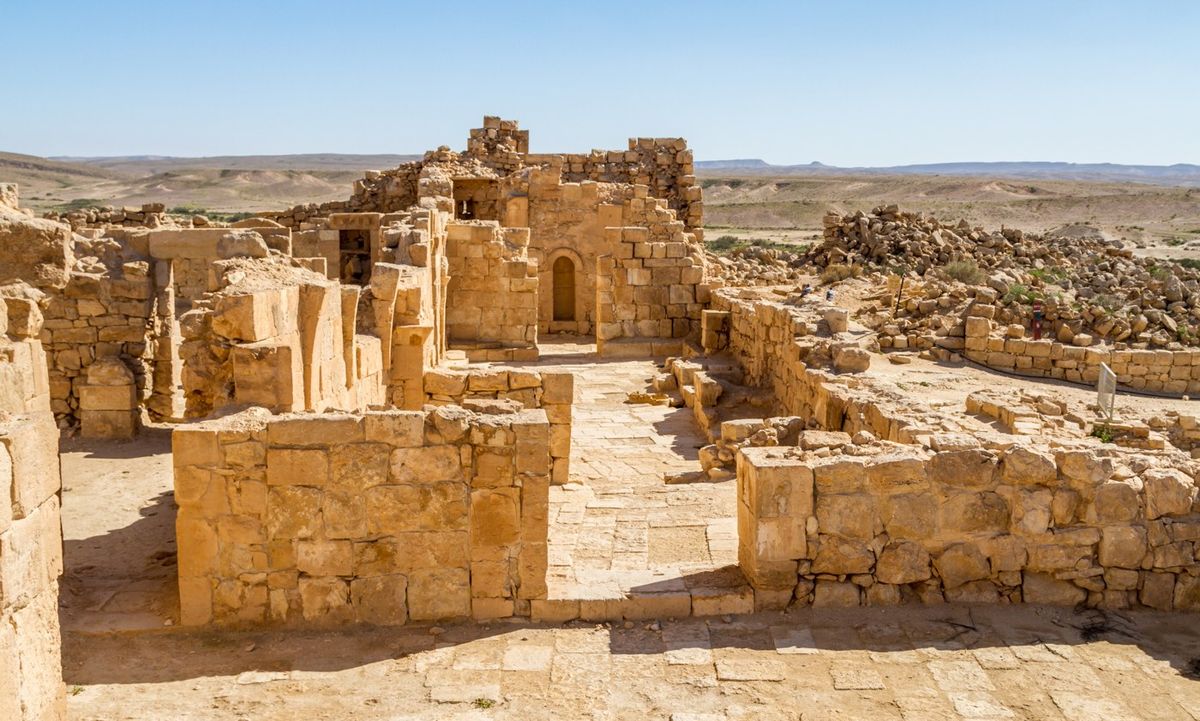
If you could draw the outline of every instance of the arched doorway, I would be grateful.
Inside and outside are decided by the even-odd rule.
[[[552,320],[557,321],[576,321],[576,270],[575,263],[567,255],[562,255],[555,260],[552,267],[552,293],[553,301]]]

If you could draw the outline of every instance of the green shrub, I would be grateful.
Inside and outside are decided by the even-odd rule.
[[[1099,439],[1104,443],[1114,443],[1115,433],[1111,426],[1107,424],[1096,424],[1093,428],[1090,435]]]
[[[737,237],[730,235],[724,235],[706,243],[709,250],[715,252],[723,252],[730,251],[743,244]]]
[[[978,266],[975,262],[967,260],[951,261],[942,267],[943,272],[952,279],[971,285],[980,285],[984,283],[986,279],[986,275]]]
[[[1027,305],[1031,305],[1034,301],[1043,299],[1043,294],[1035,289],[1032,289],[1022,284],[1014,284],[1010,286],[1003,299],[1007,303],[1017,303]]]

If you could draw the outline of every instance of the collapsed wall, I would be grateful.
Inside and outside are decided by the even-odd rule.
[[[58,580],[62,572],[62,536],[60,520],[58,434],[50,404],[46,357],[38,338],[43,328],[34,302],[19,295],[0,299],[0,718],[16,721],[46,721],[65,718],[65,697],[60,658],[61,643],[58,610]]]
[[[549,424],[544,410],[533,410],[487,415],[449,406],[425,411],[384,411],[355,415],[269,415],[259,409],[175,429],[173,437],[181,609],[184,624],[332,624],[357,621],[385,625],[427,620],[529,616],[529,600],[544,597],[547,561],[548,491],[551,468]]]
[[[819,606],[888,605],[905,602],[1043,603],[1120,609],[1142,606],[1163,610],[1200,610],[1200,567],[1195,554],[1200,528],[1194,463],[1177,457],[1152,458],[1085,447],[985,446],[961,437],[936,439],[931,450],[885,444],[858,445],[842,434],[816,434],[821,437],[800,441],[803,448],[743,448],[738,455],[739,562],[763,607],[779,607],[791,601]]]

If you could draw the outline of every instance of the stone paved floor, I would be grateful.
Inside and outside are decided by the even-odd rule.
[[[556,343],[542,345],[542,359],[535,365],[573,371],[576,375],[570,484],[551,488],[548,596],[559,607],[550,609],[546,618],[570,617],[578,600],[582,617],[597,620],[627,617],[646,617],[751,611],[754,605],[751,592],[738,568],[734,481],[666,484],[663,476],[699,471],[698,448],[706,443],[688,409],[625,402],[629,393],[647,391],[649,379],[660,370],[649,360],[598,360],[593,345]]]
[[[712,721],[830,719],[920,721],[1010,719],[1048,721],[1200,720],[1200,681],[1194,680],[1200,651],[1200,627],[1194,616],[1135,613],[1103,617],[1035,606],[995,607],[942,606],[831,610],[601,625],[576,622],[561,626],[506,624],[453,626],[436,636],[426,627],[360,628],[324,633],[202,633],[179,630],[93,637],[67,635],[64,661],[71,719],[122,719],[385,720],[426,719],[555,719]]]

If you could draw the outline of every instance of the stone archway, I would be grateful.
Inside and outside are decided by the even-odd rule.
[[[574,249],[562,247],[548,252],[539,270],[540,319],[539,326],[542,333],[576,333],[585,334],[591,331],[593,294],[588,292],[588,276],[585,271],[582,259]]]
[[[577,321],[576,297],[575,299],[577,268],[572,259],[566,255],[560,255],[554,262],[552,266],[552,322]]]

